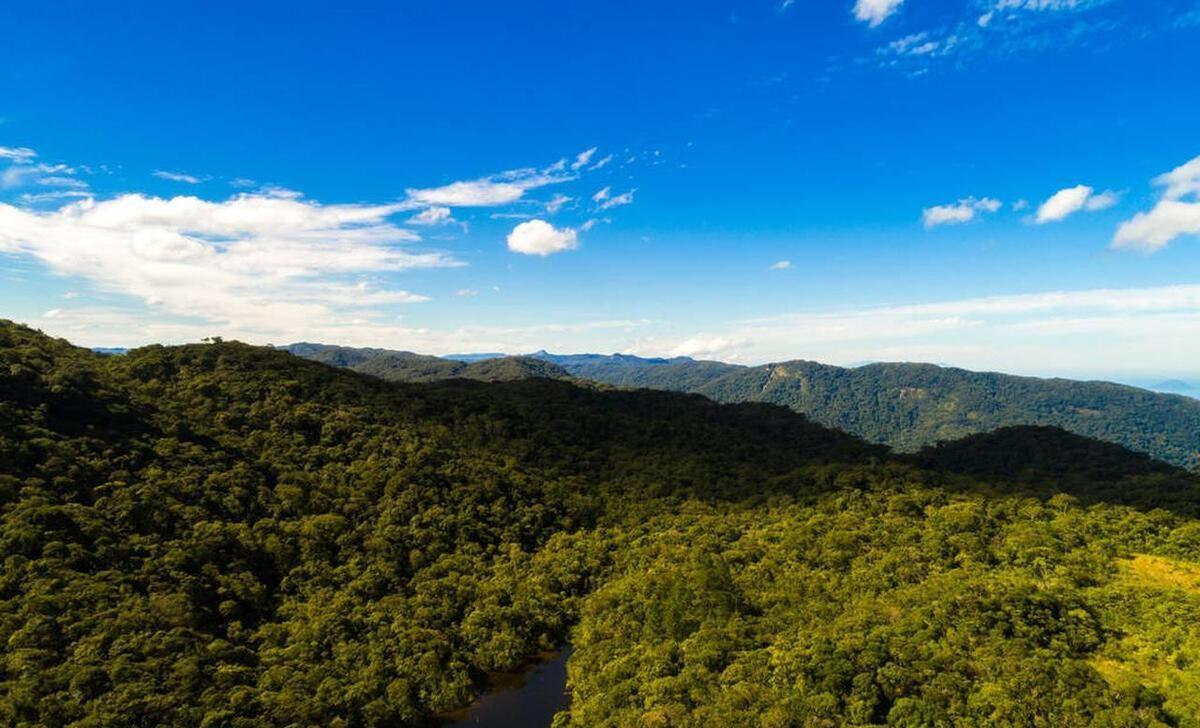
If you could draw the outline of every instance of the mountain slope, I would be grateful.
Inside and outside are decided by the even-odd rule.
[[[674,725],[1193,725],[1200,712],[1200,591],[1200,484],[1194,476],[1121,449],[1054,431],[1008,431],[904,459],[767,403],[718,405],[703,397],[665,392],[606,390],[546,379],[396,384],[237,342],[139,350],[108,358],[0,321],[0,677],[0,724],[18,726],[418,726],[440,711],[466,704],[488,671],[514,669],[537,652],[571,640],[571,707],[555,720],[558,727]],[[1033,439],[1043,450],[1025,466],[1013,459]]]
[[[381,349],[345,347],[306,343],[296,343],[280,348],[297,356],[330,365],[346,368],[392,381],[407,382],[424,382],[458,378],[485,381],[507,381],[532,378],[567,379],[570,375],[555,364],[533,357],[484,357],[471,361],[460,361],[406,352]]]
[[[1077,434],[1118,444],[1174,464],[1194,468],[1200,466],[1200,400],[1110,383],[1024,377],[919,364],[874,364],[848,369],[803,360],[751,367],[685,358],[657,359],[623,355],[555,355],[542,351],[527,356],[558,366],[567,375],[617,386],[648,388],[700,394],[719,402],[764,402],[788,407],[820,423],[908,453],[938,442],[1006,427],[1025,425],[1058,427]],[[378,370],[371,373],[398,381],[438,377],[437,373],[416,378],[404,370]],[[434,364],[432,369],[454,371],[458,365]]]

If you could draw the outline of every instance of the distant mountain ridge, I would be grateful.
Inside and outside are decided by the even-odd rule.
[[[393,381],[422,382],[449,379],[469,379],[483,381],[510,381],[534,378],[567,379],[570,375],[552,362],[532,357],[481,357],[471,361],[458,360],[385,349],[332,346],[302,342],[281,347],[285,351],[304,358]]]
[[[470,363],[384,350],[296,345],[285,348],[295,354],[397,381],[426,381],[439,378],[577,377],[615,386],[656,389],[700,394],[719,402],[762,402],[784,405],[816,421],[908,453],[936,443],[1012,426],[1051,426],[1088,437],[1119,444],[1170,463],[1193,468],[1200,466],[1200,400],[1107,382],[1033,378],[915,363],[877,363],[849,369],[801,360],[755,366],[747,366],[686,358],[646,358],[621,354],[556,355],[541,350],[523,357],[482,358]],[[360,362],[338,363],[345,358],[359,356],[349,352],[368,352]],[[549,364],[553,369],[538,370],[531,361]]]

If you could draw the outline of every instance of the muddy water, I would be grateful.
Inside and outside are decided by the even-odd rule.
[[[521,673],[505,673],[492,676],[487,691],[468,707],[454,713],[442,725],[448,728],[549,728],[556,713],[569,707],[570,697],[566,687],[566,664],[571,651],[569,647],[559,652],[546,654],[541,661]]]

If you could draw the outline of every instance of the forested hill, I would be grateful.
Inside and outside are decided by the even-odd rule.
[[[1193,467],[1200,465],[1200,400],[1111,383],[1022,377],[921,364],[874,364],[846,369],[803,360],[755,367],[740,367],[713,362],[680,362],[644,365],[612,370],[589,366],[587,370],[565,367],[570,373],[614,384],[699,393],[721,402],[762,401],[786,406],[816,421],[907,452],[941,441],[1016,425],[1055,426],[1080,435],[1116,443],[1178,465]]]
[[[462,379],[400,385],[237,342],[141,349],[106,357],[0,321],[0,724],[20,727],[165,726],[412,726],[468,702],[488,671],[509,669],[569,639],[571,705],[554,727],[882,725],[1195,726],[1200,710],[1200,484],[1194,476],[1118,448],[1070,437],[1058,458],[1055,432],[1020,430],[902,458],[777,406],[751,402],[732,406],[670,392],[605,390],[542,378],[490,383]],[[1012,463],[1032,439],[1044,449],[1024,467]],[[1103,461],[1098,477],[1080,457]]]
[[[815,421],[903,451],[914,451],[932,444],[1013,425],[1051,426],[1121,445],[1177,465],[1194,468],[1200,466],[1200,400],[1106,382],[1032,378],[919,364],[897,363],[845,368],[804,361],[750,367],[686,358],[659,359],[622,355],[556,355],[541,351],[522,358],[543,360],[569,375],[617,386],[649,388],[701,394],[719,402],[765,402],[790,407]],[[372,357],[386,356],[386,351],[317,346],[316,350],[292,348],[294,353],[345,367],[329,351],[373,352]],[[418,380],[402,368],[374,367],[370,373],[397,381]],[[434,367],[463,372],[465,364],[427,357],[441,363]]]
[[[295,355],[333,366],[338,366],[392,381],[407,382],[425,382],[446,379],[472,379],[482,381],[507,381],[531,378],[567,379],[570,375],[556,364],[534,357],[491,357],[468,362],[417,354],[412,352],[367,348],[356,348],[306,343],[295,343],[280,348]]]

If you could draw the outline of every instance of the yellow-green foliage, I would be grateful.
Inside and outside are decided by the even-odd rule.
[[[140,350],[106,359],[23,328],[0,325],[0,725],[87,728],[105,726],[402,726],[466,703],[487,671],[508,669],[570,638],[572,706],[556,726],[1194,725],[1200,708],[1197,489],[1196,478],[1114,449],[1040,430],[1014,430],[906,460],[767,405],[718,406],[701,398],[663,393],[598,391],[551,380],[396,385],[237,343]]]

